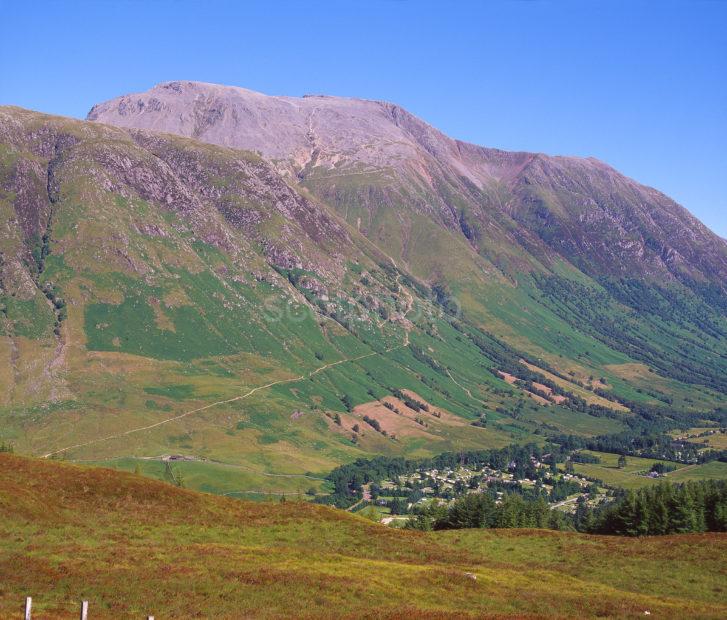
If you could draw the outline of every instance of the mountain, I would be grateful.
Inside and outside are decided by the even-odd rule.
[[[382,240],[382,227],[392,219],[403,220],[396,230],[403,238],[394,257],[415,263],[417,239],[408,234],[417,215],[422,214],[444,229],[455,232],[484,257],[500,265],[505,244],[520,245],[548,267],[557,256],[566,259],[590,275],[638,275],[663,280],[680,279],[723,284],[727,279],[727,242],[716,236],[678,204],[659,192],[632,181],[598,160],[499,151],[451,139],[400,107],[384,102],[321,96],[273,97],[234,87],[179,81],[160,84],[146,93],[124,96],[92,107],[87,119],[126,128],[140,128],[182,135],[209,143],[258,152],[334,207],[372,239]]]
[[[43,461],[0,453],[0,522],[4,538],[0,551],[0,616],[7,618],[20,617],[26,596],[33,596],[33,616],[54,619],[72,618],[83,600],[89,601],[89,618],[147,617],[279,618],[283,617],[416,618],[643,616],[645,611],[662,618],[724,618],[727,608],[722,586],[726,536],[712,533],[631,539],[539,530],[468,530],[429,532],[392,530],[355,515],[303,502],[252,503],[198,493],[122,472]]]
[[[324,476],[337,465],[375,454],[416,457],[558,437],[650,433],[722,422],[727,401],[727,244],[668,198],[595,161],[498,151],[453,141],[395,105],[324,97],[280,98],[227,87],[175,81],[95,107],[85,122],[9,107],[0,109],[0,440],[27,454],[97,462],[159,475],[169,458],[184,459],[187,484],[200,490],[256,496],[330,488]]]

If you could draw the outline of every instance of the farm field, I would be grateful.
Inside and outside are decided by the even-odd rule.
[[[561,407],[553,406],[541,407],[528,415],[530,419],[553,426],[563,433],[590,436],[618,432],[622,427],[616,420],[603,417],[599,418],[580,412],[575,412]]]
[[[538,530],[468,530],[433,533],[393,530],[348,513],[301,502],[247,502],[194,492],[123,472],[0,454],[0,617],[19,617],[26,594],[33,596],[37,617],[52,619],[73,617],[82,598],[89,601],[92,618],[154,617],[314,617],[455,618],[492,616],[577,616],[642,617],[646,611],[658,618],[723,618],[727,613],[727,596],[723,588],[727,535],[709,534],[631,539],[593,536]]]
[[[523,361],[522,363],[530,370],[538,372],[561,387],[577,395],[590,404],[594,404],[606,407],[617,411],[624,412],[629,410],[619,403],[615,403],[599,396],[588,390],[577,385],[571,381],[567,381],[551,373],[536,366]]]
[[[676,430],[669,433],[674,437],[686,437],[688,441],[696,443],[704,443],[710,448],[718,450],[727,450],[727,433],[721,432],[713,427],[695,427],[686,431]],[[717,430],[717,432],[704,436],[697,436],[707,432]],[[689,436],[696,435],[693,437]]]
[[[600,479],[606,484],[613,486],[630,489],[656,484],[662,481],[675,482],[684,482],[690,480],[713,479],[724,479],[727,475],[727,463],[715,461],[697,465],[689,465],[656,459],[643,458],[626,456],[626,466],[621,469],[618,468],[618,455],[614,454],[588,450],[582,451],[602,459],[599,464],[584,463],[574,463],[574,468],[577,473],[588,477]],[[675,471],[669,472],[664,478],[649,478],[640,474],[648,472],[653,464],[659,462],[676,467]]]
[[[680,469],[674,472],[667,474],[667,479],[672,482],[682,482],[688,480],[721,479],[727,478],[727,463],[720,461],[712,461],[698,465],[691,465]]]
[[[88,464],[134,473],[165,482],[182,484],[184,487],[209,493],[252,499],[278,498],[282,496],[291,497],[305,497],[311,489],[319,493],[324,482],[322,475],[299,473],[279,473],[273,474],[246,465],[211,461],[187,460],[138,459],[126,457]]]
[[[727,450],[727,434],[721,433],[702,438],[701,439],[705,441],[710,448],[721,450]]]

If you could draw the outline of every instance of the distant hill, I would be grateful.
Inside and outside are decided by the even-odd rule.
[[[534,530],[468,530],[432,533],[393,530],[344,512],[299,502],[251,503],[201,494],[125,473],[0,454],[0,532],[0,616],[19,617],[26,596],[33,596],[34,617],[62,619],[77,613],[81,600],[89,600],[89,618],[147,617],[307,617],[448,618],[479,617],[642,617],[646,613],[659,618],[723,618],[727,612],[727,602],[722,586],[727,537],[715,534],[623,539]]]

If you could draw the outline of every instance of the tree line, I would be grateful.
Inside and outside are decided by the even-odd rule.
[[[594,508],[589,507],[585,498],[580,498],[574,515],[551,509],[544,498],[530,499],[520,494],[506,493],[499,502],[489,493],[464,495],[447,506],[436,505],[417,509],[405,526],[410,529],[431,530],[474,528],[544,528],[560,530],[574,530],[587,533],[629,536],[661,535],[700,532],[727,532],[727,481],[691,481],[676,485],[664,483],[634,491],[624,492],[613,502]]]
[[[436,505],[429,508],[421,509],[411,516],[405,527],[409,529],[434,530],[476,528],[532,528],[569,529],[565,513],[551,510],[544,498],[529,500],[517,493],[507,493],[499,503],[490,494],[468,494],[456,500],[448,507]]]
[[[576,525],[583,531],[594,533],[632,536],[673,534],[697,532],[727,532],[727,481],[708,480],[687,482],[675,485],[666,483],[627,492],[614,502],[594,511],[584,508],[576,516]]]
[[[551,436],[550,440],[560,446],[564,452],[570,453],[575,450],[586,449],[601,452],[672,461],[688,464],[694,464],[703,463],[715,460],[727,461],[727,450],[704,449],[704,444],[677,440],[664,433],[651,433],[646,430],[641,432],[630,430],[619,433],[589,437],[570,435],[563,435]],[[587,455],[579,455],[575,460],[582,462],[581,458],[588,458]]]

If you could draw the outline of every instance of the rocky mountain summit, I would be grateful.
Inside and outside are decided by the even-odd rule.
[[[723,283],[727,280],[727,244],[671,199],[654,189],[639,184],[598,160],[527,153],[512,153],[453,140],[397,105],[376,101],[323,96],[273,97],[240,88],[193,82],[177,81],[159,84],[145,93],[126,95],[92,107],[88,120],[129,128],[139,128],[177,134],[220,145],[255,151],[341,212],[354,225],[375,241],[380,235],[380,220],[399,220],[395,236],[403,238],[399,248],[386,241],[387,250],[406,262],[416,262],[410,231],[418,214],[424,214],[439,226],[460,236],[481,256],[506,270],[537,269],[562,257],[592,275],[641,276],[658,279]],[[517,256],[510,244],[523,247],[540,265]]]

